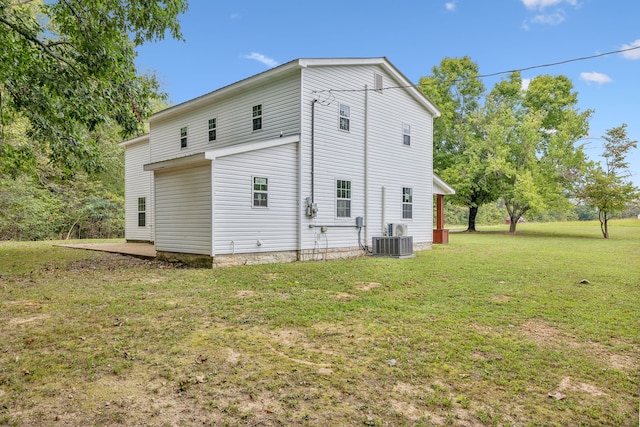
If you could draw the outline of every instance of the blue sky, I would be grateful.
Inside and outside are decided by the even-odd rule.
[[[640,46],[640,1],[634,0],[397,0],[393,1],[327,0],[312,1],[300,0],[189,0],[189,10],[180,18],[185,42],[168,39],[140,47],[137,62],[140,72],[155,72],[173,104],[180,103],[297,58],[352,57],[386,57],[412,82],[417,83],[446,57],[454,58],[468,56],[479,65],[481,74],[489,74],[583,58]],[[600,138],[608,129],[627,123],[629,137],[640,142],[640,48],[625,52],[524,71],[522,77],[528,80],[540,74],[565,75],[571,79],[578,94],[580,110],[595,110],[590,125],[590,138],[582,141],[590,158],[598,160],[602,151]],[[627,158],[631,163],[634,183],[640,187],[640,150],[636,150]],[[504,75],[483,79],[488,90]]]

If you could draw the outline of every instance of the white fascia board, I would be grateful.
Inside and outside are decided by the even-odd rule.
[[[206,160],[213,160],[217,158],[229,156],[237,154],[271,148],[292,143],[296,143],[300,141],[300,134],[294,134],[273,139],[250,143],[242,144],[211,150],[204,153]]]
[[[201,152],[177,158],[146,164],[143,167],[144,171],[154,171],[162,169],[167,169],[180,167],[194,164],[204,162],[208,160],[205,155],[205,152]]]
[[[119,142],[119,146],[124,147],[126,147],[134,145],[141,143],[148,143],[149,141],[149,134],[145,134],[120,143]]]
[[[447,183],[434,173],[433,176],[433,194],[451,195],[455,194],[455,190],[450,186]]]

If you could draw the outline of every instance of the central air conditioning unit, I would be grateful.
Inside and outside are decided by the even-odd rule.
[[[407,224],[397,223],[389,223],[388,226],[387,235],[391,237],[395,237],[396,236],[400,237],[409,235],[408,234],[408,229]]]
[[[394,237],[385,236],[383,237],[372,237],[372,249],[373,255],[377,256],[401,258],[410,258],[415,257],[413,250],[413,236],[392,236]]]

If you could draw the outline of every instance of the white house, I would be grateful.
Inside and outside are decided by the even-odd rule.
[[[149,119],[150,134],[121,143],[125,150],[126,240],[154,242],[159,255],[171,256],[190,254],[213,260],[213,264],[321,259],[375,252],[387,254],[390,234],[402,234],[411,251],[429,248],[433,241],[433,212],[434,178],[432,169],[433,121],[440,111],[385,58],[345,58],[337,59],[298,59],[157,113]],[[436,187],[449,194],[452,189],[436,177]],[[392,245],[391,255],[406,255],[406,248],[398,254]]]

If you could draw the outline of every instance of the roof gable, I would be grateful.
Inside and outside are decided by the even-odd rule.
[[[305,58],[297,59],[208,93],[159,112],[148,119],[150,123],[161,120],[196,109],[215,101],[221,97],[229,95],[238,90],[245,90],[249,87],[270,80],[286,76],[290,73],[294,73],[305,68],[312,67],[376,65],[382,68],[400,84],[393,89],[401,89],[406,91],[429,111],[435,117],[439,116],[441,111],[412,83],[393,65],[384,57],[375,57],[373,58]]]

